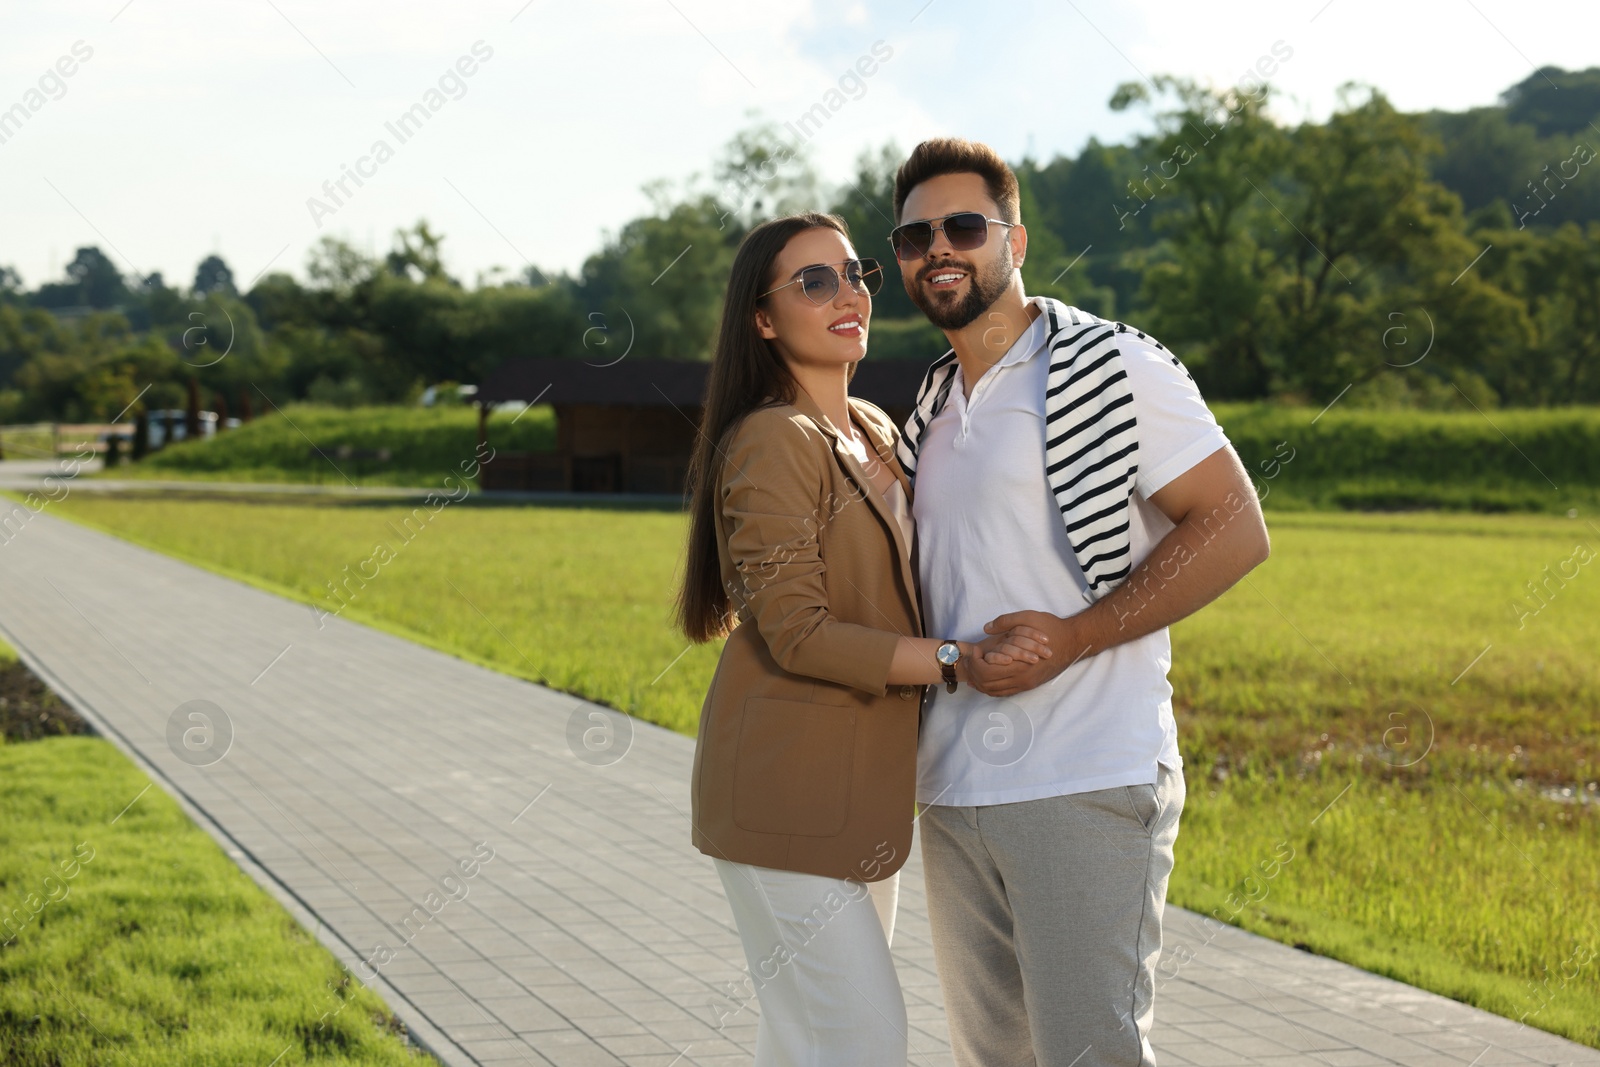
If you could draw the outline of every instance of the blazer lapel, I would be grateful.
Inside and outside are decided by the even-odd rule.
[[[908,543],[898,521],[865,471],[845,443],[841,431],[820,410],[804,388],[797,388],[793,406],[808,417],[830,440],[833,453],[845,472],[857,486],[862,498],[888,528],[896,548],[905,587],[910,593],[914,615],[920,632],[922,626],[919,589],[912,568],[912,546]],[[862,418],[863,430],[869,445],[894,474],[910,502],[910,483],[888,444],[878,439],[868,420]]]
[[[920,633],[922,627],[921,594],[915,545],[906,543],[903,530],[887,504],[874,487],[867,485],[870,498],[889,527],[900,552],[902,576],[912,596],[914,615]],[[895,455],[896,451],[891,438],[878,438],[876,426],[871,419],[861,418],[859,422],[871,448],[878,454],[880,462],[886,465],[898,480],[909,510],[913,497],[912,482]],[[864,483],[870,481],[853,456],[845,450],[846,461],[855,466],[851,473]]]

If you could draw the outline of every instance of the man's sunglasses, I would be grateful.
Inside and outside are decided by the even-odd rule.
[[[1010,227],[1017,225],[986,217],[978,212],[959,212],[942,218],[910,222],[897,227],[891,231],[889,239],[898,259],[909,260],[924,257],[932,246],[934,232],[942,230],[953,251],[966,251],[978,248],[986,243],[989,223]]]
[[[806,298],[818,305],[828,304],[838,294],[841,274],[834,268],[842,266],[844,278],[856,292],[868,295],[876,294],[882,286],[883,276],[881,267],[877,260],[870,258],[843,261],[838,264],[815,264],[804,267],[788,282],[759,295],[758,299],[798,283]]]

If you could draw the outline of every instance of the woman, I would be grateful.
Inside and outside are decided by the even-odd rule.
[[[968,664],[983,654],[991,670],[1048,656],[1043,633],[1023,627],[974,645],[922,637],[907,481],[895,458],[896,428],[879,408],[848,396],[848,381],[866,349],[872,294],[882,282],[876,262],[856,257],[842,219],[810,212],[763,223],[747,235],[734,259],[689,482],[693,501],[685,578],[678,605],[679,623],[693,642],[728,636],[701,715],[692,781],[693,843],[714,860],[742,938],[750,981],[718,1009],[719,1028],[757,996],[760,1004],[756,1065],[892,1065],[906,1062],[906,1013],[890,953],[899,874],[911,843],[917,734],[923,686],[951,678],[937,657],[954,658],[954,684],[969,684]]]

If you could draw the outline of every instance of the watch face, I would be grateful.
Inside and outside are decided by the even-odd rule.
[[[959,647],[953,643],[947,642],[939,646],[936,655],[940,663],[948,666],[956,663],[960,657]]]

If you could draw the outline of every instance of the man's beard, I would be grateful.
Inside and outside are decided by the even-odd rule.
[[[1014,268],[1007,248],[1005,256],[990,263],[981,271],[974,270],[971,265],[949,262],[925,268],[907,280],[905,286],[909,297],[933,325],[943,330],[959,330],[970,324],[994,304],[1010,285]],[[923,287],[923,279],[951,268],[968,273],[969,283],[967,294],[957,302],[941,298],[941,294],[934,294],[931,299]]]

